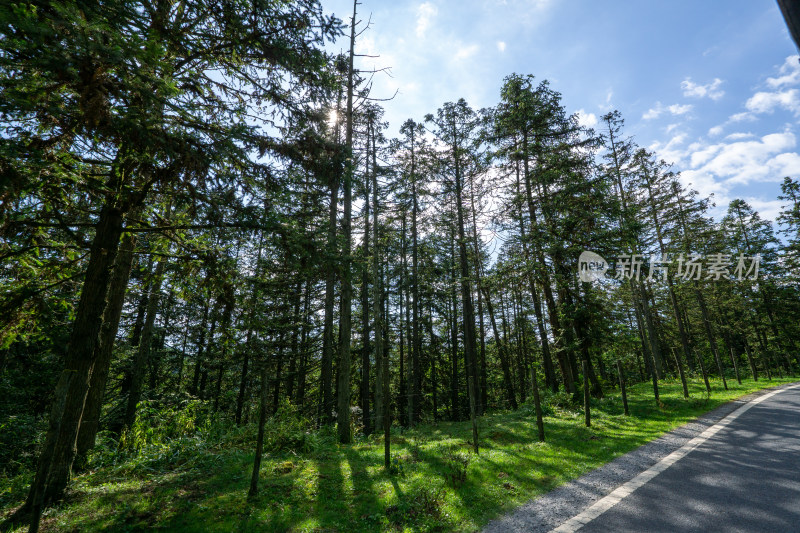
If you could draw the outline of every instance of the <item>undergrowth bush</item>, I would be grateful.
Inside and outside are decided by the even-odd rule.
[[[47,421],[25,414],[9,416],[0,422],[0,475],[10,478],[31,470],[35,467],[36,449],[44,433]]]
[[[320,444],[320,435],[313,433],[310,429],[312,425],[311,421],[302,416],[300,412],[285,399],[273,416],[266,422],[264,445],[265,451],[270,452],[293,451],[299,453],[308,453]]]
[[[404,477],[405,475],[404,462],[401,456],[394,453],[391,458],[389,469],[389,475],[396,475],[400,477]]]
[[[137,414],[134,424],[123,432],[117,441],[113,432],[99,431],[94,449],[89,453],[88,464],[91,469],[110,465],[115,473],[140,475],[185,467],[196,466],[210,447],[219,441],[226,431],[221,425],[230,426],[225,422],[213,421],[208,415],[207,405],[195,398],[180,396],[171,396],[154,400],[144,400],[137,405]]]
[[[564,390],[560,390],[554,393],[549,389],[543,387],[540,391],[541,405],[543,416],[554,416],[558,411],[565,410],[569,411],[574,410],[578,407],[574,401],[570,393]],[[533,399],[529,398],[522,408],[526,409],[527,414],[535,415],[535,411]]]
[[[463,485],[467,478],[467,472],[470,461],[470,456],[466,453],[453,449],[445,451],[443,455],[445,465],[443,475],[448,485],[454,488],[457,488]]]
[[[144,475],[179,468],[200,468],[216,461],[227,450],[251,452],[256,441],[257,423],[236,426],[228,417],[212,417],[207,403],[192,397],[170,397],[157,400],[145,400],[139,403],[135,423],[116,440],[112,433],[104,431],[98,433],[97,444],[89,454],[88,467],[93,468],[109,466],[118,474]],[[283,452],[306,453],[335,447],[335,434],[325,428],[312,432],[312,422],[303,416],[288,401],[284,401],[265,424],[264,449],[266,453],[279,453]]]
[[[184,399],[174,403],[149,400],[143,400],[137,406],[137,414],[134,424],[122,433],[119,444],[120,450],[128,452],[137,452],[149,447],[167,447],[169,442],[184,437],[194,436],[205,407],[202,401],[195,399]]]
[[[4,474],[0,474],[0,512],[24,500],[27,495],[30,485],[33,480],[33,472],[25,472],[12,477]]]
[[[415,530],[424,531],[439,531],[444,528],[441,522],[442,508],[444,504],[445,493],[443,489],[426,485],[413,487],[401,496],[399,502],[386,508],[386,516],[391,524],[396,526],[415,525]]]

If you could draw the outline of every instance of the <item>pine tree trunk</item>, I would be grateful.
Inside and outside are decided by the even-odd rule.
[[[400,390],[400,397],[406,399],[406,410],[405,417],[406,425],[412,425],[414,417],[414,403],[416,399],[414,395],[414,366],[412,361],[411,332],[411,309],[411,296],[408,289],[408,242],[406,238],[408,231],[407,213],[404,209],[401,221],[400,238],[400,284],[398,291],[400,295],[399,320],[400,358],[407,361],[406,365],[405,388]]]
[[[311,294],[313,290],[313,284],[309,282],[306,283],[303,307],[303,317],[301,330],[300,347],[300,361],[297,380],[297,390],[295,402],[296,405],[304,405],[308,357],[308,326],[310,318],[310,306]]]
[[[231,329],[232,316],[235,305],[235,294],[233,285],[230,283],[226,283],[224,290],[225,305],[221,327],[222,331],[221,337],[222,341],[222,347],[219,360],[217,362],[217,377],[214,395],[213,411],[218,412],[225,367],[227,363],[226,359],[228,351],[232,343],[232,327]]]
[[[474,189],[474,180],[470,180],[470,200],[473,244],[474,252],[474,264],[476,284],[480,349],[479,356],[479,369],[475,369],[479,372],[480,378],[480,386],[478,389],[478,414],[483,415],[485,411],[487,396],[487,387],[485,337],[485,329],[482,296],[482,265],[476,218],[475,198]]]
[[[679,333],[679,336],[684,356],[688,364],[691,358],[688,340],[675,291],[671,272],[667,272],[666,279],[671,302]],[[644,172],[643,174],[648,192],[648,198],[659,247],[662,257],[666,255],[666,247],[664,243],[661,220],[660,220],[656,206],[652,184],[651,177],[648,172]],[[682,373],[682,365],[679,354],[675,353],[676,363]],[[688,397],[687,391],[684,397]]]
[[[250,486],[248,495],[250,498],[255,497],[258,493],[258,485],[263,449],[265,426],[267,417],[268,399],[269,394],[268,387],[269,382],[268,367],[265,360],[261,375],[261,382],[260,405],[258,429],[255,454]]]
[[[189,330],[188,323],[189,325],[189,316],[187,313],[183,331],[184,333],[182,342],[182,346],[180,356],[178,364],[178,374],[176,382],[178,389],[180,389],[183,381],[184,371],[185,367],[186,345],[188,340]]]
[[[70,478],[72,465],[77,451],[76,441],[97,350],[110,279],[123,228],[123,212],[117,207],[106,205],[100,211],[80,298],[77,307],[65,360],[65,366],[56,385],[47,433],[39,458],[36,473],[25,506],[31,517],[30,531],[37,532],[43,508],[62,496]]]
[[[617,360],[616,364],[621,393],[623,403],[624,413],[627,416],[629,416],[629,411],[627,399],[626,387],[626,383],[622,366],[620,361]]]
[[[735,376],[737,380],[737,382],[740,386],[742,383],[741,378],[738,369],[738,365],[736,359],[736,355],[732,346],[730,348],[730,355],[732,363],[734,368]]]
[[[556,339],[563,338],[563,331],[557,307],[552,291],[551,281],[547,269],[544,254],[539,243],[535,241],[533,244],[538,262],[541,280],[548,312],[548,316]],[[571,394],[575,395],[576,389],[574,381],[576,372],[574,372],[568,363],[568,357],[563,342],[556,341],[556,355],[566,390]],[[536,229],[537,224],[536,208],[534,203],[528,157],[523,158],[523,180],[532,234]],[[522,136],[523,150],[524,155],[528,153],[528,132],[524,131]],[[547,338],[542,326],[539,332],[543,339]],[[546,350],[546,357],[550,357],[549,344]],[[530,292],[535,293],[535,289],[532,284]],[[557,390],[557,385],[551,385],[554,391]],[[551,371],[555,374],[550,361]],[[523,209],[520,206],[520,217]],[[537,296],[533,296],[535,302]],[[547,361],[545,368],[547,372]]]
[[[372,267],[373,295],[373,312],[375,324],[375,360],[380,363],[376,377],[376,393],[380,388],[380,395],[375,394],[381,399],[380,409],[376,397],[376,414],[380,413],[377,428],[383,427],[384,432],[384,466],[388,470],[390,463],[390,437],[391,415],[391,402],[389,376],[389,348],[384,346],[384,303],[388,304],[384,296],[383,277],[383,272],[380,266],[382,255],[379,228],[379,203],[376,165],[372,174],[373,214],[373,237],[374,247]]]
[[[337,235],[337,222],[339,191],[339,180],[337,175],[331,176],[328,227],[326,247],[329,257],[326,269],[323,332],[323,340],[320,376],[318,417],[321,425],[332,425],[333,395],[332,389],[333,377],[334,331],[333,321],[336,278],[337,272],[333,258],[338,255]],[[341,90],[337,102],[337,117],[341,110]],[[337,121],[336,132],[336,142],[340,142],[339,131],[339,126]]]
[[[474,311],[472,301],[472,292],[469,281],[470,275],[467,255],[462,198],[462,188],[457,147],[454,147],[455,157],[456,199],[457,215],[457,225],[459,245],[460,282],[461,288],[466,364],[469,369],[467,386],[468,388],[470,415],[472,423],[473,448],[475,452],[479,453],[477,418],[477,381],[476,371],[475,328]]]
[[[300,310],[302,295],[302,281],[297,281],[294,293],[294,301],[292,314],[291,351],[291,355],[289,361],[286,390],[286,398],[291,403],[294,398],[294,393],[296,384],[297,368],[299,357],[300,314]]]
[[[352,285],[351,257],[352,239],[351,231],[352,189],[352,182],[354,170],[353,151],[353,107],[354,73],[353,69],[357,0],[354,0],[351,26],[348,79],[346,142],[345,148],[347,159],[345,163],[344,182],[344,204],[342,229],[343,237],[343,251],[341,288],[340,342],[337,389],[337,432],[340,443],[350,443],[352,439],[350,421],[350,402],[351,394],[350,379],[351,375]]]
[[[202,365],[203,355],[205,348],[205,338],[207,329],[209,314],[209,305],[207,300],[204,300],[203,314],[199,330],[197,347],[198,346],[193,374],[192,382],[189,391],[193,395],[197,395],[199,390],[199,382]]]
[[[707,372],[703,361],[702,356],[695,353],[695,358],[698,362],[707,392],[710,394],[711,390]]]
[[[450,244],[451,274],[451,314],[452,322],[450,326],[451,340],[451,364],[452,368],[451,377],[451,417],[453,421],[459,420],[459,404],[458,400],[459,396],[458,377],[458,315],[457,311],[458,307],[457,294],[457,278],[454,247],[455,243],[454,228],[451,227]]]
[[[131,386],[128,397],[124,418],[124,426],[130,428],[135,421],[137,405],[141,399],[142,387],[152,344],[155,318],[159,308],[160,293],[164,270],[166,265],[164,260],[160,260],[157,264],[150,287],[145,323],[142,332],[140,341],[131,372]]]
[[[88,392],[82,415],[77,442],[77,460],[81,464],[88,453],[95,445],[107,380],[110,368],[115,340],[117,335],[133,260],[136,238],[135,234],[129,233],[123,237],[115,262],[108,291],[108,303],[103,315],[103,323]],[[138,208],[131,218],[138,218],[140,210]]]
[[[503,382],[508,402],[512,409],[516,410],[518,407],[514,391],[513,382],[511,375],[505,341],[502,339],[498,330],[495,316],[490,294],[487,287],[483,286],[483,290],[497,349],[501,364],[501,368],[503,375]]]
[[[680,358],[677,351],[673,347],[673,353],[681,382],[682,384],[684,398],[689,398],[688,386],[687,383],[682,363],[681,364]]]
[[[409,409],[411,417],[409,423],[416,426],[420,419],[421,390],[422,386],[421,353],[421,333],[419,325],[419,282],[418,259],[418,213],[419,209],[417,196],[416,157],[414,146],[414,131],[412,127],[411,148],[412,165],[411,176],[412,200],[412,270],[411,274],[412,286],[412,340],[410,347],[412,372],[411,409]]]
[[[588,374],[588,363],[585,359],[582,361],[583,375],[583,394],[584,402],[585,424],[586,428],[591,426],[590,401],[589,381]]]
[[[164,311],[164,315],[161,326],[161,331],[158,337],[157,348],[157,357],[150,357],[149,388],[155,391],[161,378],[161,374],[160,370],[162,361],[167,351],[166,340],[169,333],[174,307],[173,303],[174,299],[174,293],[171,288],[167,294],[166,300],[163,305]]]
[[[137,307],[136,317],[131,335],[130,347],[138,347],[140,342],[141,334],[144,324],[148,300],[152,278],[151,274],[153,270],[153,254],[148,255],[146,270],[147,276],[143,281],[144,284]]]
[[[746,338],[743,338],[744,348],[745,346],[745,351],[754,381],[758,382],[758,375],[755,363],[748,343],[747,342]]]
[[[369,154],[367,154],[365,168],[364,193],[364,226],[361,295],[362,340],[360,381],[359,394],[359,403],[362,411],[363,431],[364,435],[370,435],[372,431],[372,424],[370,408],[370,368],[371,364],[369,291],[370,265],[370,240],[371,236],[370,217],[370,191],[371,187]],[[372,120],[369,120],[367,131],[367,153],[370,148],[370,141],[373,134]]]
[[[373,210],[372,214],[373,248],[372,267],[371,274],[372,282],[373,314],[375,337],[374,345],[376,368],[375,391],[375,401],[376,429],[385,428],[385,422],[389,417],[389,392],[383,382],[385,373],[388,373],[388,358],[384,358],[384,350],[383,333],[384,329],[383,318],[383,286],[380,265],[382,257],[382,247],[380,242],[379,223],[379,199],[377,181],[377,172],[372,172],[372,201]]]
[[[242,417],[246,394],[247,385],[249,376],[249,367],[251,344],[252,330],[248,328],[243,348],[244,353],[238,393],[237,398],[235,416],[235,421],[236,425],[242,425]]]
[[[527,390],[525,379],[526,372],[524,366],[524,354],[525,350],[523,338],[523,333],[522,320],[518,309],[519,301],[519,295],[517,291],[512,288],[511,305],[513,332],[515,337],[516,355],[516,368],[519,381],[520,400],[523,404],[527,398],[526,394]]]
[[[437,393],[438,389],[438,382],[437,369],[436,365],[438,352],[437,339],[434,332],[433,325],[433,305],[431,299],[428,299],[428,315],[430,319],[427,324],[430,341],[431,380],[433,417],[434,423],[438,423],[438,397]]]
[[[694,290],[700,307],[703,322],[710,345],[718,370],[720,376],[723,382],[724,389],[728,390],[727,382],[724,374],[724,370],[717,346],[714,334],[712,329],[710,317],[708,312],[704,297],[698,286],[697,281],[693,282],[695,286]]]

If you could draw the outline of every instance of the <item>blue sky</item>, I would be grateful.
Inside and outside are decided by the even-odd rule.
[[[619,109],[626,121],[626,132],[641,146],[654,150],[682,173],[682,179],[705,195],[714,193],[717,217],[731,199],[739,197],[748,200],[765,218],[774,219],[780,207],[779,184],[785,175],[800,178],[800,126],[800,62],[775,0],[691,0],[603,2],[588,0],[444,0],[376,2],[363,1],[360,20],[372,19],[372,27],[359,38],[357,51],[381,57],[358,59],[361,69],[391,67],[391,76],[379,75],[375,78],[373,96],[386,98],[399,91],[394,100],[384,103],[390,136],[397,136],[401,122],[407,118],[421,119],[445,103],[463,97],[474,109],[496,105],[503,78],[513,72],[551,81],[551,87],[561,93],[567,111],[580,113],[582,121],[591,126],[606,111]],[[353,4],[341,0],[323,1],[324,9],[348,22]],[[347,48],[344,37],[335,48]]]

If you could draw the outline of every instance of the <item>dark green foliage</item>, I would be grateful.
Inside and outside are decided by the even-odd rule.
[[[398,455],[393,455],[391,459],[389,470],[389,474],[391,475],[403,477],[405,476],[405,471],[403,459]]]
[[[415,487],[404,495],[400,503],[387,507],[386,515],[392,525],[399,526],[416,524],[420,531],[439,531],[443,528],[437,521],[440,517],[444,491],[425,486]]]
[[[453,448],[443,451],[444,469],[443,475],[446,482],[450,487],[457,488],[461,487],[467,481],[467,474],[470,461],[470,454]]]

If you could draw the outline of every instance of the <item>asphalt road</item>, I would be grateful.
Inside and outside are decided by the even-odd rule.
[[[782,391],[751,408],[688,454],[580,529],[581,532],[707,532],[714,531],[759,532],[800,532],[800,387]]]

